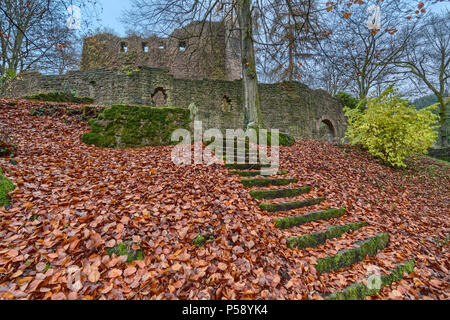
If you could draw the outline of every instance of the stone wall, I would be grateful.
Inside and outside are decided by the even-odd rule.
[[[168,70],[144,67],[129,74],[119,74],[106,69],[69,72],[63,76],[43,75],[36,73],[21,74],[21,79],[12,84],[7,93],[7,97],[18,98],[28,95],[46,91],[65,90],[73,92],[76,96],[87,96],[93,98],[96,104],[104,105],[121,104],[160,106],[172,106],[188,108],[191,103],[195,103],[198,109],[197,118],[203,121],[205,128],[242,128],[244,121],[242,91],[242,80],[229,81],[205,79],[194,80],[174,78]],[[322,90],[313,90],[299,83],[288,84],[260,84],[260,97],[263,120],[266,128],[277,128],[295,137],[329,139],[329,137],[343,137],[346,123],[340,102]]]
[[[235,32],[230,31],[226,23],[212,22],[205,24],[197,22],[192,22],[183,28],[177,29],[169,36],[164,38],[155,36],[142,38],[136,35],[121,38],[108,33],[102,33],[84,39],[80,70],[91,70],[103,68],[123,73],[132,71],[141,66],[156,68],[165,68],[176,78],[199,79],[203,78],[229,80],[241,79],[241,64],[239,38]]]

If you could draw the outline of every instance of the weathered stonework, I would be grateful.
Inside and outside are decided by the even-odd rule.
[[[11,85],[5,97],[18,98],[37,93],[62,90],[71,92],[80,97],[84,96],[93,98],[95,104],[104,105],[122,104],[158,106],[174,106],[187,108],[194,102],[197,110],[196,119],[203,121],[204,128],[235,129],[242,128],[244,122],[242,80],[229,81],[206,79],[177,79],[165,69],[143,67],[128,74],[122,74],[106,69],[68,72],[64,75],[43,75],[37,72],[21,74],[20,79]],[[329,140],[329,135],[333,135],[334,139],[343,137],[346,123],[341,103],[323,90],[313,90],[301,83],[292,83],[288,86],[277,84],[263,84],[259,85],[262,116],[265,127],[279,130],[297,138],[311,138]]]
[[[228,30],[226,23],[215,22],[211,23],[192,22],[183,28],[175,30],[170,36],[163,38],[155,36],[144,38],[135,35],[123,38],[118,37],[108,33],[102,33],[84,39],[80,70],[91,70],[104,68],[123,73],[131,72],[139,67],[166,68],[175,78],[194,79],[200,79],[204,78],[224,80],[232,80],[241,79],[241,64],[239,39],[235,33]]]

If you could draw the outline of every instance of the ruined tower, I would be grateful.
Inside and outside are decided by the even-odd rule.
[[[88,70],[105,68],[122,73],[129,73],[143,66],[168,69],[175,78],[198,79],[202,78],[224,80],[232,80],[241,79],[241,69],[240,46],[239,38],[229,30],[227,22],[193,22],[184,27],[175,30],[167,37],[159,37],[155,36],[144,38],[134,35],[122,38],[106,33],[99,34],[84,39],[80,70]]]

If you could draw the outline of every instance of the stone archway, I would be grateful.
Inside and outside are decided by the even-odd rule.
[[[153,104],[157,106],[165,106],[167,103],[167,95],[166,90],[162,87],[157,87],[154,92],[151,96]]]
[[[323,141],[334,142],[336,138],[336,127],[333,122],[332,120],[331,120],[327,117],[323,117],[317,122],[316,129],[318,133],[318,139]]]

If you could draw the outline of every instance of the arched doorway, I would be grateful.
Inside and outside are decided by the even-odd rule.
[[[336,137],[335,130],[333,123],[330,120],[326,119],[322,119],[319,124],[319,139],[323,141],[334,142]]]

